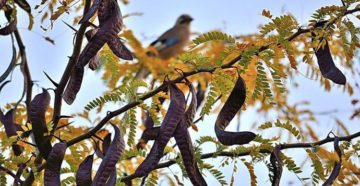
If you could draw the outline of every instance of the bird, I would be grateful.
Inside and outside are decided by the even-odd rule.
[[[183,14],[178,17],[174,26],[165,32],[157,39],[150,44],[150,47],[152,47],[156,49],[158,53],[158,57],[162,59],[162,60],[166,60],[176,56],[177,55],[182,51],[187,44],[189,40],[190,36],[190,23],[194,20],[191,16],[187,14]],[[146,53],[150,56],[154,56],[155,55],[151,52]]]

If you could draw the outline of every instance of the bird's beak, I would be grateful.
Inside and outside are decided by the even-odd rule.
[[[191,17],[189,17],[189,22],[192,22],[194,19]]]

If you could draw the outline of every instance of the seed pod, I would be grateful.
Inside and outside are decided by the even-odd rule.
[[[107,11],[112,12],[112,13],[101,26],[96,33],[90,40],[90,41],[86,46],[81,53],[79,57],[79,59],[76,65],[79,67],[83,67],[88,63],[90,59],[94,57],[96,54],[102,47],[105,43],[115,38],[117,38],[117,34],[119,33],[122,28],[122,18],[119,6],[115,0],[111,0],[111,5]]]
[[[338,136],[335,136],[334,143],[334,148],[339,158],[339,161],[337,162],[335,162],[333,170],[327,180],[324,182],[323,186],[331,186],[338,176],[340,172],[341,168],[341,159],[342,155],[341,150],[339,147],[339,140]]]
[[[197,105],[196,109],[198,109],[203,101],[205,97],[205,91],[201,89],[201,84],[199,81],[197,88],[196,97],[197,101]]]
[[[237,144],[239,145],[246,144],[253,140],[256,135],[251,132],[230,132],[224,131],[225,129],[236,114],[244,103],[246,96],[246,89],[244,80],[240,76],[236,82],[234,88],[231,93],[220,112],[215,123],[215,132],[218,139],[222,144],[227,145],[233,145]]]
[[[114,129],[115,132],[114,139],[107,151],[106,155],[101,163],[93,181],[92,185],[96,186],[105,185],[105,184],[111,175],[111,174],[115,169],[116,164],[121,155],[125,148],[125,143],[118,127],[114,125],[112,125]]]
[[[283,164],[279,154],[280,153],[280,149],[279,146],[276,146],[270,156],[270,161],[273,168],[273,172],[274,176],[272,182],[272,186],[279,186],[282,174],[283,166]]]
[[[15,48],[13,40],[12,41],[12,48],[13,52],[11,61],[5,72],[0,76],[0,83],[4,81],[10,74],[13,70],[16,64],[16,48]],[[1,93],[1,88],[0,91]]]
[[[184,114],[185,108],[185,97],[181,90],[174,84],[169,84],[170,93],[170,97],[171,101],[168,110],[162,123],[160,127],[160,131],[148,155],[135,171],[135,176],[140,177],[148,175],[151,170],[155,167],[161,158],[165,147],[168,142],[173,135],[176,129],[178,124],[182,118]]]
[[[84,73],[84,68],[82,67],[77,67],[75,66],[72,72],[70,79],[66,88],[64,92],[63,97],[64,101],[68,104],[71,105],[75,99],[77,94],[79,91],[81,87],[82,82]]]
[[[31,14],[31,8],[29,4],[26,0],[15,0],[15,3],[24,10],[28,13]]]
[[[30,104],[30,108],[29,119],[32,125],[32,129],[37,147],[41,154],[46,160],[52,148],[49,138],[49,136],[44,135],[48,132],[46,124],[45,115],[45,114],[50,102],[50,95],[46,89],[43,89],[43,92],[35,96],[33,100],[32,100]]]
[[[93,154],[88,156],[82,161],[78,168],[78,170],[76,174],[76,185],[79,186],[87,186],[91,185],[92,181],[91,175],[92,171],[93,159]]]
[[[132,54],[129,49],[125,46],[119,38],[114,38],[107,42],[110,48],[115,55],[120,58],[126,60],[133,60],[133,58]]]
[[[5,128],[5,132],[7,136],[8,137],[15,136],[18,134],[15,132],[19,131],[23,131],[23,130],[20,125],[16,124],[14,120],[15,115],[15,111],[14,109],[10,109],[4,116],[1,110],[0,111],[0,120],[2,124],[3,124]],[[23,152],[24,148],[14,142],[12,145],[13,150],[15,155],[18,156]]]
[[[92,70],[96,70],[100,65],[100,56],[98,51],[94,57],[90,59],[89,66],[90,69]],[[91,39],[96,33],[98,29],[92,29],[88,31],[85,34],[86,37],[89,42]]]
[[[192,141],[190,135],[188,131],[188,128],[193,122],[196,111],[197,105],[197,97],[194,89],[192,85],[190,84],[189,83],[189,88],[192,95],[192,99],[188,108],[185,113],[183,118],[179,124],[178,125],[176,130],[174,134],[175,139],[181,154],[186,171],[193,185],[197,185],[202,186],[207,184],[200,171],[197,165],[194,149],[192,145]]]
[[[318,63],[321,74],[326,78],[329,79],[335,83],[338,84],[344,85],[346,82],[346,78],[345,76],[336,66],[331,55],[327,39],[326,41],[325,39],[325,43],[324,47],[320,46],[318,48],[314,48]],[[312,35],[313,41],[316,36],[314,32]]]
[[[59,143],[55,144],[48,157],[46,162],[44,176],[44,185],[47,186],[60,186],[60,171],[62,162],[64,158],[65,152],[67,147],[66,143]]]
[[[106,153],[111,143],[111,133],[108,133],[104,138],[103,140],[102,147],[103,154],[106,155]]]
[[[11,20],[11,15],[13,11],[13,10],[11,7],[9,10],[5,11],[5,15],[7,19],[9,22],[10,23],[6,26],[0,29],[0,35],[8,35],[14,32],[17,29],[16,25],[17,27],[17,19],[15,18]]]
[[[94,15],[98,8],[101,0],[94,0],[94,1],[90,8],[79,22],[79,24],[82,24],[86,22]]]

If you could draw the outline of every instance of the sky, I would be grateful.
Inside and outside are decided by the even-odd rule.
[[[341,5],[341,0],[254,0],[250,1],[228,0],[221,1],[215,0],[199,0],[195,1],[187,0],[130,0],[130,4],[121,6],[122,14],[142,13],[142,16],[134,16],[124,19],[125,26],[134,31],[135,35],[147,45],[172,26],[178,16],[184,13],[190,14],[194,19],[191,26],[193,32],[202,33],[212,30],[219,29],[232,35],[243,35],[258,32],[259,25],[268,22],[261,14],[263,9],[270,10],[275,17],[284,13],[290,13],[295,16],[301,25],[305,25],[315,10],[326,5]],[[26,29],[28,22],[26,14],[19,10],[20,19],[18,25],[25,44],[31,73],[37,85],[33,87],[34,95],[41,92],[41,87],[52,87],[51,83],[47,80],[42,71],[48,72],[55,81],[59,81],[68,59],[72,52],[73,32],[59,20],[55,22],[54,27],[46,32],[41,29],[38,23],[31,32]],[[317,111],[325,111],[337,109],[341,112],[321,117],[321,122],[315,127],[318,131],[320,136],[325,137],[330,130],[335,130],[333,118],[349,118],[351,109],[349,105],[350,99],[348,95],[342,92],[340,87],[329,93],[323,91],[316,82],[302,76],[297,76],[301,83],[299,89],[291,93],[290,101],[295,102],[306,99],[311,101],[311,108]],[[63,103],[63,113],[70,113],[82,110],[88,101],[102,94],[105,89],[99,73],[88,70],[85,74],[85,79],[78,97],[71,107]],[[14,102],[18,100],[22,91],[22,77],[18,68],[14,71],[12,83],[7,85],[0,94],[0,108],[8,102]],[[11,58],[11,37],[0,36],[0,74],[5,70]],[[257,118],[255,109],[244,112],[241,118],[241,123],[250,123],[241,125],[242,130],[248,129],[253,121],[265,121],[270,118]],[[199,133],[192,135],[214,135],[212,129],[216,116],[211,116],[199,124]],[[266,167],[256,165],[255,171],[259,179],[259,185],[269,184]],[[243,183],[250,183],[245,167],[239,164],[240,169],[236,175],[235,185]],[[287,185],[291,181],[296,185],[302,185],[294,174],[285,172],[282,183]],[[348,126],[353,131],[360,131],[360,126],[349,120]],[[55,40],[56,45],[54,46],[44,40],[42,36],[48,36]],[[232,166],[221,170],[225,171],[227,180],[229,181]],[[73,15],[64,14],[61,19],[70,22]],[[41,16],[33,9],[36,24]],[[304,152],[298,151],[294,152],[286,151],[300,157]],[[233,121],[228,130],[234,130],[237,123]],[[29,0],[30,4],[35,5],[41,1]],[[6,22],[1,14],[0,19],[1,26]],[[208,176],[210,183],[216,183],[214,179]],[[358,97],[357,92],[352,98]],[[293,82],[286,82],[291,86]],[[208,160],[209,164],[214,160]]]

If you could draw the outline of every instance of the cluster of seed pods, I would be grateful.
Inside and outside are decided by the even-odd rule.
[[[102,151],[98,148],[96,148],[96,155],[103,159],[95,175],[94,179],[92,179],[91,175],[94,155],[93,154],[86,157],[82,163],[79,166],[78,170],[76,174],[76,182],[78,186],[99,185],[107,185],[111,186],[115,185],[116,181],[116,168],[115,166],[125,148],[125,143],[118,127],[114,125],[112,125],[114,129],[114,138],[111,143],[111,134],[109,133],[103,140],[103,146]]]
[[[143,143],[149,140],[155,140],[153,145],[147,157],[138,167],[134,174],[135,177],[140,177],[148,175],[155,167],[163,155],[165,147],[171,137],[174,137],[181,153],[186,171],[193,185],[207,185],[198,167],[195,157],[194,150],[188,128],[192,125],[196,111],[198,107],[198,98],[202,100],[204,92],[196,92],[191,83],[187,81],[192,97],[190,104],[185,112],[185,108],[186,104],[185,97],[181,91],[173,84],[169,84],[170,96],[171,101],[163,122],[160,127],[145,126],[147,127],[143,133],[138,147],[143,147]],[[251,132],[225,132],[224,130],[229,123],[244,103],[246,95],[245,83],[241,77],[239,77],[232,92],[219,115],[215,125],[215,130],[219,141],[225,145],[244,144],[248,143],[255,138],[255,134]]]
[[[82,51],[74,68],[67,86],[64,92],[63,98],[66,103],[72,104],[75,99],[77,94],[80,90],[83,78],[85,66],[89,63],[90,69],[95,70],[99,66],[98,51],[107,43],[114,54],[120,58],[127,60],[132,60],[133,58],[132,54],[121,41],[117,34],[121,31],[123,25],[121,12],[118,4],[116,0],[96,0],[93,4],[90,9],[80,22],[81,23],[86,23],[98,10],[99,28],[88,31],[87,38],[89,41],[85,47]]]

